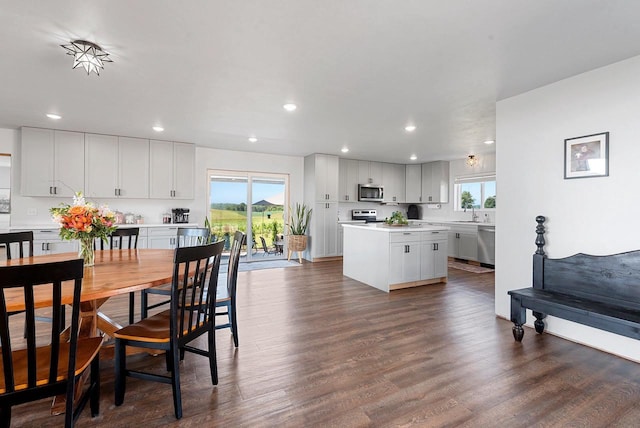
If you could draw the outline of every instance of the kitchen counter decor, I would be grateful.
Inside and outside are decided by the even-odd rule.
[[[385,225],[390,226],[408,226],[408,221],[400,211],[394,211],[391,216],[392,217],[386,218],[385,217],[384,223]]]
[[[109,235],[116,229],[114,212],[104,205],[96,207],[90,202],[86,202],[82,192],[77,192],[74,197],[72,205],[66,204],[62,204],[58,207],[54,207],[50,209],[53,221],[60,225],[60,237],[64,240],[71,240],[75,239],[79,241],[79,248],[78,257],[83,259],[85,267],[94,265],[94,239],[99,238],[106,242]]]

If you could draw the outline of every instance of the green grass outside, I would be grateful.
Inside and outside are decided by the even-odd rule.
[[[210,218],[211,228],[217,239],[221,239],[227,232],[231,235],[238,230],[246,232],[246,227],[247,215],[246,211],[234,211],[230,210],[210,209]],[[284,228],[283,211],[269,211],[263,212],[253,212],[252,219],[252,223],[254,242],[259,240],[260,236],[263,236],[269,246],[273,246],[273,227],[274,223],[278,234],[283,234]]]

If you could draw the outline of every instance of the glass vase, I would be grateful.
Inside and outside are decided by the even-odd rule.
[[[94,266],[95,262],[94,242],[94,238],[81,238],[79,241],[79,248],[78,257],[84,260],[84,267]]]

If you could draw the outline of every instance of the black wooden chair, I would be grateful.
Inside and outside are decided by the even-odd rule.
[[[102,337],[79,338],[80,297],[83,273],[83,261],[79,259],[66,261],[32,265],[19,265],[0,268],[0,337],[3,369],[0,375],[0,426],[10,427],[11,406],[34,401],[61,394],[66,394],[65,427],[72,427],[87,401],[90,400],[91,414],[96,417],[99,412],[99,353],[102,342]],[[8,319],[7,294],[11,294],[13,303],[17,292],[11,289],[19,289],[23,292],[27,335],[25,349],[13,349],[11,338],[11,326]],[[50,293],[52,303],[53,319],[49,345],[36,347],[35,309],[34,293]],[[63,281],[74,281],[74,288],[69,341],[62,341],[59,333],[65,325],[60,323],[63,305],[61,301]],[[90,364],[90,386],[81,396],[74,411],[74,398],[76,382]]]
[[[7,260],[11,260],[17,255],[21,258],[25,258],[25,247],[28,249],[26,257],[32,257],[34,252],[33,237],[33,231],[25,231],[21,232],[0,233],[0,244],[5,246]],[[48,317],[36,316],[36,321],[50,322],[53,320]],[[61,324],[64,325],[65,319],[65,310],[63,305],[60,315],[61,319]],[[23,312],[21,311],[8,313],[10,315],[14,315]],[[26,327],[24,337],[27,338]]]
[[[173,278],[171,285],[171,294],[170,309],[164,311],[125,327],[115,332],[115,406],[123,405],[127,376],[164,383],[172,385],[175,417],[180,420],[182,413],[179,364],[181,352],[187,351],[208,357],[213,386],[218,383],[215,341],[215,297],[220,261],[224,243],[218,242],[208,245],[175,249]],[[127,369],[126,364],[126,346],[131,346],[166,351],[168,375],[164,375]],[[207,350],[193,347],[188,344],[206,332],[207,336]]]
[[[215,316],[227,316],[227,323],[216,325],[216,329],[230,328],[232,333],[235,347],[238,347],[238,329],[236,311],[236,298],[237,280],[239,260],[242,246],[245,242],[246,236],[242,231],[235,232],[230,254],[226,280],[226,287],[218,287],[216,299],[216,308],[225,308],[225,312],[217,311]]]
[[[183,228],[179,227],[177,230],[176,239],[176,247],[179,248],[196,246],[208,244],[210,241],[210,230],[207,228]],[[149,304],[148,299],[149,294],[155,295],[170,296],[171,292],[169,285],[162,285],[160,286],[146,289],[141,292],[141,318],[143,319],[148,317],[148,311],[159,307],[168,304],[170,300],[167,299],[160,302]]]
[[[112,232],[108,240],[110,250],[117,249],[137,249],[139,231],[139,227],[132,227],[130,228],[118,228]],[[135,293],[131,292],[129,295],[129,324],[134,324],[135,300]],[[105,250],[105,242],[100,239],[100,250]]]

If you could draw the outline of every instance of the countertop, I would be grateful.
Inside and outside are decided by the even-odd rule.
[[[115,224],[119,228],[130,228],[134,227],[147,228],[170,227],[199,227],[199,225],[195,223],[170,223],[166,224],[160,223],[144,223],[142,224]],[[41,224],[17,225],[12,225],[7,229],[11,231],[24,230],[42,230],[57,229],[59,228],[58,223],[53,223]]]
[[[373,231],[377,232],[390,233],[395,233],[427,231],[448,231],[450,227],[444,226],[432,226],[418,225],[396,226],[389,226],[382,223],[369,223],[367,224],[343,224],[343,227],[348,228],[353,228],[364,229]]]
[[[413,223],[433,223],[437,224],[458,225],[483,226],[488,227],[495,227],[495,223],[475,222],[470,221],[450,220],[425,219],[420,220],[408,220],[410,224]]]

